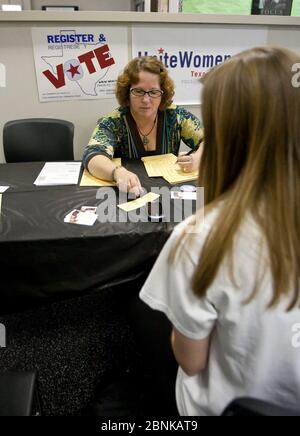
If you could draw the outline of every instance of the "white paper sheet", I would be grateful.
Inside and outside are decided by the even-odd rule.
[[[63,185],[70,185],[77,184],[79,176],[81,166],[81,162],[47,162],[44,166],[34,183],[35,185],[40,186]]]

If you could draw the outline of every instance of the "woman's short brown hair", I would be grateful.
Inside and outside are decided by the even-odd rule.
[[[119,75],[116,86],[116,98],[121,106],[129,106],[129,95],[131,86],[138,83],[139,79],[139,74],[141,71],[145,71],[156,74],[160,77],[160,85],[163,92],[159,108],[162,110],[166,109],[172,102],[172,98],[174,94],[174,84],[168,73],[166,67],[154,56],[146,56],[142,57],[137,57],[130,61],[124,69],[123,73]]]

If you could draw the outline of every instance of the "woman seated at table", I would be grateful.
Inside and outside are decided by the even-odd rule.
[[[83,156],[83,163],[90,173],[97,178],[116,182],[121,189],[139,194],[141,185],[137,175],[127,170],[122,166],[116,166],[112,161],[112,157],[121,157],[135,159],[150,155],[170,153],[178,154],[181,140],[196,152],[186,156],[182,152],[178,158],[178,163],[184,172],[189,172],[198,168],[202,149],[197,148],[203,136],[202,125],[199,119],[185,109],[172,104],[172,98],[174,94],[174,85],[164,65],[154,57],[141,57],[131,60],[117,79],[116,94],[120,107],[99,120]]]

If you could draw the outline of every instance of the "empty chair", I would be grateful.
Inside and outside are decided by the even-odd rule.
[[[37,374],[36,370],[27,371],[16,370],[10,371],[0,372],[0,416],[33,416],[41,415],[41,407],[37,384]]]
[[[18,162],[51,161],[74,160],[73,146],[74,128],[73,123],[65,120],[45,118],[32,118],[28,119],[13,120],[6,123],[3,130],[3,143],[5,159],[7,163]]]

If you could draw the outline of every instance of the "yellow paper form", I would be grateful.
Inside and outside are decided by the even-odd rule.
[[[165,169],[166,168],[172,165],[174,165],[177,159],[175,155],[171,153],[167,154],[159,155],[143,157],[141,159],[143,162],[147,173],[149,177],[162,177],[163,174]]]
[[[182,171],[178,164],[173,164],[173,166],[168,167],[164,169],[163,177],[168,183],[173,184],[185,182],[190,181],[197,180],[198,176],[198,170],[192,172],[186,173]]]
[[[116,186],[115,182],[102,180],[97,178],[93,176],[86,170],[84,170],[80,183],[80,186]],[[113,158],[112,160],[115,165],[121,165],[121,158]]]
[[[155,193],[150,192],[142,197],[132,201],[118,205],[119,208],[127,212],[143,207],[146,203],[151,202],[157,199],[160,195]]]
[[[168,154],[144,157],[140,159],[144,162],[145,169],[149,177],[163,177],[168,183],[173,184],[189,181],[196,180],[198,177],[198,170],[192,172],[186,173],[181,170],[178,164],[176,164],[177,158],[174,154],[170,153]]]

